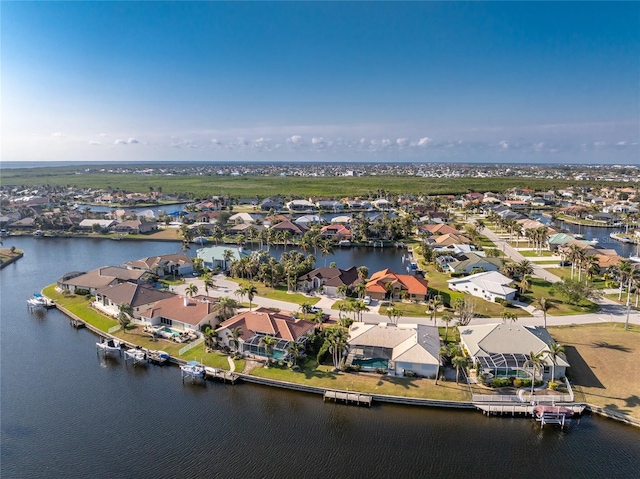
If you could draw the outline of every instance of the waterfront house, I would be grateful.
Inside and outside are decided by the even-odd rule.
[[[317,210],[315,204],[307,200],[293,200],[286,203],[287,209],[291,211],[299,211],[308,212]]]
[[[73,293],[79,291],[87,291],[93,295],[100,289],[110,285],[126,282],[141,283],[145,282],[148,274],[144,271],[133,271],[126,268],[107,266],[84,273],[76,275],[75,272],[64,274],[57,282],[57,289],[61,291],[67,291]]]
[[[442,223],[438,224],[433,224],[423,225],[419,227],[419,231],[427,234],[428,235],[438,235],[455,234],[453,235],[461,234],[461,231],[449,225]]]
[[[384,269],[373,274],[366,285],[366,294],[373,299],[382,300],[389,298],[392,300],[400,300],[403,296],[412,301],[426,301],[428,290],[428,281],[411,275],[398,274],[389,269]]]
[[[466,293],[479,297],[488,301],[494,301],[498,298],[504,300],[514,300],[517,290],[511,287],[513,280],[496,271],[478,273],[465,277],[448,280],[449,289]]]
[[[438,376],[440,365],[439,352],[441,344],[437,327],[426,325],[412,325],[406,324],[392,325],[383,323],[377,324],[367,324],[363,322],[354,322],[349,329],[349,352],[345,363],[350,366],[358,365],[364,370],[384,370],[391,374],[398,376],[406,376],[415,375],[434,379]]]
[[[141,311],[144,311],[156,304],[157,302],[167,298],[175,296],[175,294],[165,291],[157,289],[147,284],[137,284],[129,282],[113,284],[97,290],[95,294],[96,298],[92,305],[103,312],[112,316],[117,317],[119,313],[119,305],[124,304],[132,308],[133,318],[139,318]]]
[[[289,220],[285,220],[271,226],[270,229],[277,231],[287,231],[293,236],[302,236],[305,232],[309,230],[309,227],[303,224],[295,224]]]
[[[351,230],[347,226],[340,224],[331,224],[325,226],[321,228],[320,232],[321,236],[331,238],[337,241],[344,240],[350,240],[352,236]]]
[[[160,277],[177,275],[182,276],[193,272],[193,262],[186,254],[177,253],[175,254],[169,254],[144,258],[137,260],[126,262],[125,265],[128,269],[145,271]]]
[[[294,341],[302,343],[306,342],[307,335],[315,330],[315,326],[313,322],[298,318],[293,318],[290,314],[263,307],[241,313],[223,322],[216,330],[220,342],[225,346],[237,349],[240,353],[266,357],[265,351],[260,343],[262,338],[267,335],[276,338],[277,342],[271,355],[272,358],[279,359],[284,357],[290,343]],[[237,327],[243,333],[239,336],[237,345],[231,344],[232,336],[231,331]]]
[[[203,265],[208,268],[214,270],[219,268],[223,270],[227,270],[231,262],[242,259],[244,257],[251,257],[252,252],[240,246],[223,245],[219,246],[217,245],[198,249],[196,253],[197,257],[203,260]]]
[[[454,274],[462,274],[469,275],[473,270],[492,271],[497,271],[503,266],[503,261],[498,258],[491,258],[480,256],[474,253],[465,253],[458,257],[457,261],[448,263],[444,269],[444,271],[448,271]]]
[[[300,217],[295,220],[294,221],[295,224],[302,224],[305,226],[309,227],[312,225],[317,224],[321,224],[323,221],[322,217],[318,215],[314,214],[310,214],[308,215],[304,215]]]
[[[235,225],[246,224],[254,224],[261,218],[256,215],[253,215],[249,213],[242,212],[234,214],[229,217],[228,222]]]
[[[137,219],[133,220],[124,221],[114,226],[113,230],[118,233],[133,234],[142,234],[158,230],[158,225],[154,222],[150,222],[142,221]]]
[[[267,198],[260,203],[260,210],[263,211],[271,211],[269,210],[279,211],[283,209],[284,203],[283,199],[278,196]]]
[[[78,228],[87,230],[91,230],[96,224],[101,228],[99,229],[105,230],[110,228],[116,224],[115,220],[103,219],[84,219],[78,224]]]
[[[446,246],[454,244],[470,244],[471,240],[464,235],[456,234],[442,234],[428,239],[427,242],[434,247]]]
[[[352,221],[352,216],[348,215],[341,215],[333,218],[330,222],[333,224],[343,224],[347,225],[351,223]]]
[[[471,358],[474,363],[480,363],[482,373],[487,373],[498,378],[507,378],[511,377],[530,378],[531,371],[524,368],[525,362],[530,359],[531,351],[535,354],[542,353],[543,367],[541,376],[535,379],[551,380],[552,368],[555,370],[555,378],[564,378],[569,364],[564,356],[556,356],[554,369],[551,356],[547,353],[554,342],[546,329],[541,327],[533,327],[514,324],[488,324],[475,326],[459,326],[461,347]]]
[[[166,298],[159,301],[141,313],[139,319],[144,324],[153,326],[160,325],[170,326],[173,329],[184,331],[199,331],[204,325],[208,324],[213,327],[217,321],[215,310],[216,299],[203,295],[199,295],[192,298],[172,294],[171,297]]]
[[[433,247],[433,251],[437,253],[444,253],[456,256],[473,252],[475,255],[485,257],[485,251],[477,251],[475,245],[465,244],[449,244],[451,245]]]
[[[337,296],[337,288],[341,286],[347,286],[348,289],[352,289],[355,285],[361,281],[358,277],[358,269],[354,266],[345,270],[337,268],[323,267],[315,269],[301,276],[297,279],[298,289],[305,291],[315,290],[322,287],[325,294],[331,297]]]

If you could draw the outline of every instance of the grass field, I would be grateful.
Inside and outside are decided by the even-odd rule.
[[[238,177],[211,175],[194,175],[156,176],[120,174],[93,171],[87,173],[84,166],[7,169],[2,170],[3,184],[28,186],[48,184],[52,186],[70,185],[80,188],[117,188],[129,191],[147,193],[150,187],[161,188],[165,194],[174,194],[200,198],[222,194],[234,197],[256,197],[256,192],[263,198],[277,194],[294,197],[325,196],[340,198],[347,196],[367,196],[382,188],[390,194],[460,194],[477,189],[478,183],[477,178],[432,178],[426,179],[418,177],[382,175],[378,176],[348,177],[242,176]],[[486,178],[482,180],[484,190],[499,192],[517,186],[543,190],[562,188],[579,182],[568,180],[509,177]],[[584,186],[598,182],[580,182]],[[143,167],[154,167],[150,163]],[[614,182],[608,186],[617,186]]]
[[[538,278],[533,278],[529,289],[525,295],[530,304],[536,298],[546,297],[552,300],[554,307],[550,310],[548,314],[557,316],[566,315],[575,315],[596,312],[599,308],[596,304],[590,301],[582,301],[576,305],[567,304],[561,297],[552,294],[551,289],[552,283]]]
[[[583,393],[587,402],[638,418],[640,418],[640,370],[638,366],[640,359],[640,327],[632,325],[629,331],[624,331],[624,325],[616,323],[604,323],[595,325],[552,327],[548,329],[554,339],[565,346],[567,358],[571,366],[569,374],[573,384],[579,386]]]
[[[13,253],[12,253],[10,248],[0,248],[0,258],[1,262],[4,262],[16,257],[23,253],[23,251],[18,249],[15,249]]]
[[[332,366],[318,365],[315,360],[308,360],[298,372],[293,371],[285,366],[281,367],[275,366],[268,368],[256,368],[251,371],[252,375],[278,380],[298,383],[325,388],[356,391],[367,393],[446,400],[470,401],[469,388],[464,384],[457,384],[453,382],[440,382],[436,386],[434,380],[413,378],[401,378],[371,373],[354,373],[332,372]]]
[[[300,305],[306,303],[313,305],[320,301],[320,297],[312,297],[299,293],[291,293],[287,292],[287,288],[284,286],[280,286],[274,289],[263,285],[262,283],[254,282],[237,278],[232,278],[232,280],[239,283],[240,287],[252,284],[255,286],[258,291],[256,295],[262,297],[270,299],[294,303]]]
[[[518,251],[521,255],[527,258],[530,257],[550,257],[554,255],[553,252],[544,250],[543,249],[542,254],[538,254],[536,251],[530,250],[525,250],[521,251]]]

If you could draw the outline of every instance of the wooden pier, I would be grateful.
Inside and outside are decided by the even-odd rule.
[[[225,383],[229,382],[234,385],[238,378],[238,375],[232,372],[220,369],[210,367],[206,366],[205,369],[205,377],[208,379],[214,379],[223,381]]]
[[[365,405],[370,407],[372,403],[372,396],[366,394],[346,392],[342,391],[326,390],[324,394],[323,400],[326,401],[327,399],[332,400],[336,402],[343,402],[348,404]]]

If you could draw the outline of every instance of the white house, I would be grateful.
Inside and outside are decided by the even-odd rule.
[[[439,359],[440,341],[437,327],[425,325],[411,325],[407,324],[393,325],[383,323],[377,324],[367,324],[363,322],[354,322],[349,329],[349,353],[345,364],[353,366],[359,365],[363,370],[386,369],[389,373],[400,376],[406,376],[409,370],[416,375],[429,378],[436,378],[441,364]]]
[[[449,289],[466,293],[485,299],[489,301],[494,301],[498,298],[505,300],[513,300],[517,291],[515,288],[509,287],[513,280],[496,271],[489,271],[475,274],[465,277],[448,280]]]

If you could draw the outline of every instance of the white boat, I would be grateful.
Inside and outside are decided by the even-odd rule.
[[[351,244],[352,244],[350,240],[342,240],[338,242],[339,247],[340,246],[351,246]]]
[[[205,366],[196,361],[189,361],[186,365],[180,365],[183,381],[185,377],[191,377],[193,381],[197,378],[204,378],[206,371]]]
[[[34,237],[44,237],[44,232],[41,230],[36,230],[33,234]]]
[[[128,359],[132,359],[134,365],[147,359],[147,354],[143,349],[137,348],[131,348],[124,352],[125,361]]]
[[[192,243],[199,244],[209,243],[209,239],[205,237],[201,236],[200,236],[193,238]]]
[[[116,339],[111,338],[103,342],[97,342],[96,344],[98,352],[102,351],[105,354],[118,351],[117,352],[121,353],[121,345],[120,341]]]
[[[27,303],[30,308],[48,308],[53,307],[54,303],[50,300],[38,293],[35,293],[32,298],[28,299]]]

